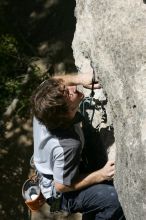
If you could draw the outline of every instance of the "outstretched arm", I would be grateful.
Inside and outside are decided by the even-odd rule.
[[[91,185],[93,185],[102,182],[106,180],[111,180],[113,178],[115,170],[115,166],[113,161],[108,161],[104,167],[103,168],[83,177],[80,177],[76,182],[69,186],[65,185],[55,182],[55,187],[57,191],[62,192],[76,191],[82,189]]]
[[[93,73],[78,73],[80,74],[75,74],[59,75],[55,76],[52,78],[61,79],[64,81],[65,85],[69,86],[74,85],[83,85],[84,87],[91,88],[91,86],[90,86],[92,83]],[[101,87],[97,81],[94,85],[95,90],[97,88],[101,88]]]

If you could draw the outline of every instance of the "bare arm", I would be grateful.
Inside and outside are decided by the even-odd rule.
[[[70,186],[65,185],[55,182],[55,187],[57,191],[62,192],[76,191],[84,188],[94,184],[102,182],[106,180],[111,180],[113,178],[114,174],[115,166],[113,161],[108,161],[105,166],[101,169],[91,173],[83,177],[80,177],[79,180],[78,180]]]
[[[76,85],[82,85],[88,88],[91,88],[91,86],[89,86],[92,82],[93,73],[81,73],[77,74],[73,73],[72,74],[62,75],[55,76],[52,78],[61,79],[65,82],[65,83],[67,86]],[[95,88],[100,88],[100,86],[97,82],[94,87]]]

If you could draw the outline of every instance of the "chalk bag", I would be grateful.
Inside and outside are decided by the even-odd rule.
[[[42,194],[39,186],[39,180],[36,178],[31,178],[27,180],[26,180],[23,185],[22,188],[22,195],[25,201],[25,203],[31,211],[38,211],[45,202],[46,200]]]

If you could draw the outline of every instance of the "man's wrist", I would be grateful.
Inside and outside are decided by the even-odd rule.
[[[92,79],[93,75],[89,73],[79,73],[78,75],[80,84],[84,86],[88,85],[92,83]]]
[[[104,175],[103,174],[102,169],[101,169],[97,171],[95,171],[95,183],[99,183],[104,181],[105,179]]]

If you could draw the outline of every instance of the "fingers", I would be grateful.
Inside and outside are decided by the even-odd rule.
[[[106,164],[104,168],[105,168],[106,176],[107,176],[106,180],[112,180],[114,176],[115,172],[115,161],[111,160],[112,161],[108,161]]]
[[[114,160],[111,160],[107,161],[107,165],[108,164],[112,166],[115,165],[115,161]]]
[[[93,87],[95,89],[99,89],[103,87],[97,82],[98,83],[95,83]],[[90,85],[84,85],[83,87],[87,89],[92,89],[92,84],[88,84]]]

